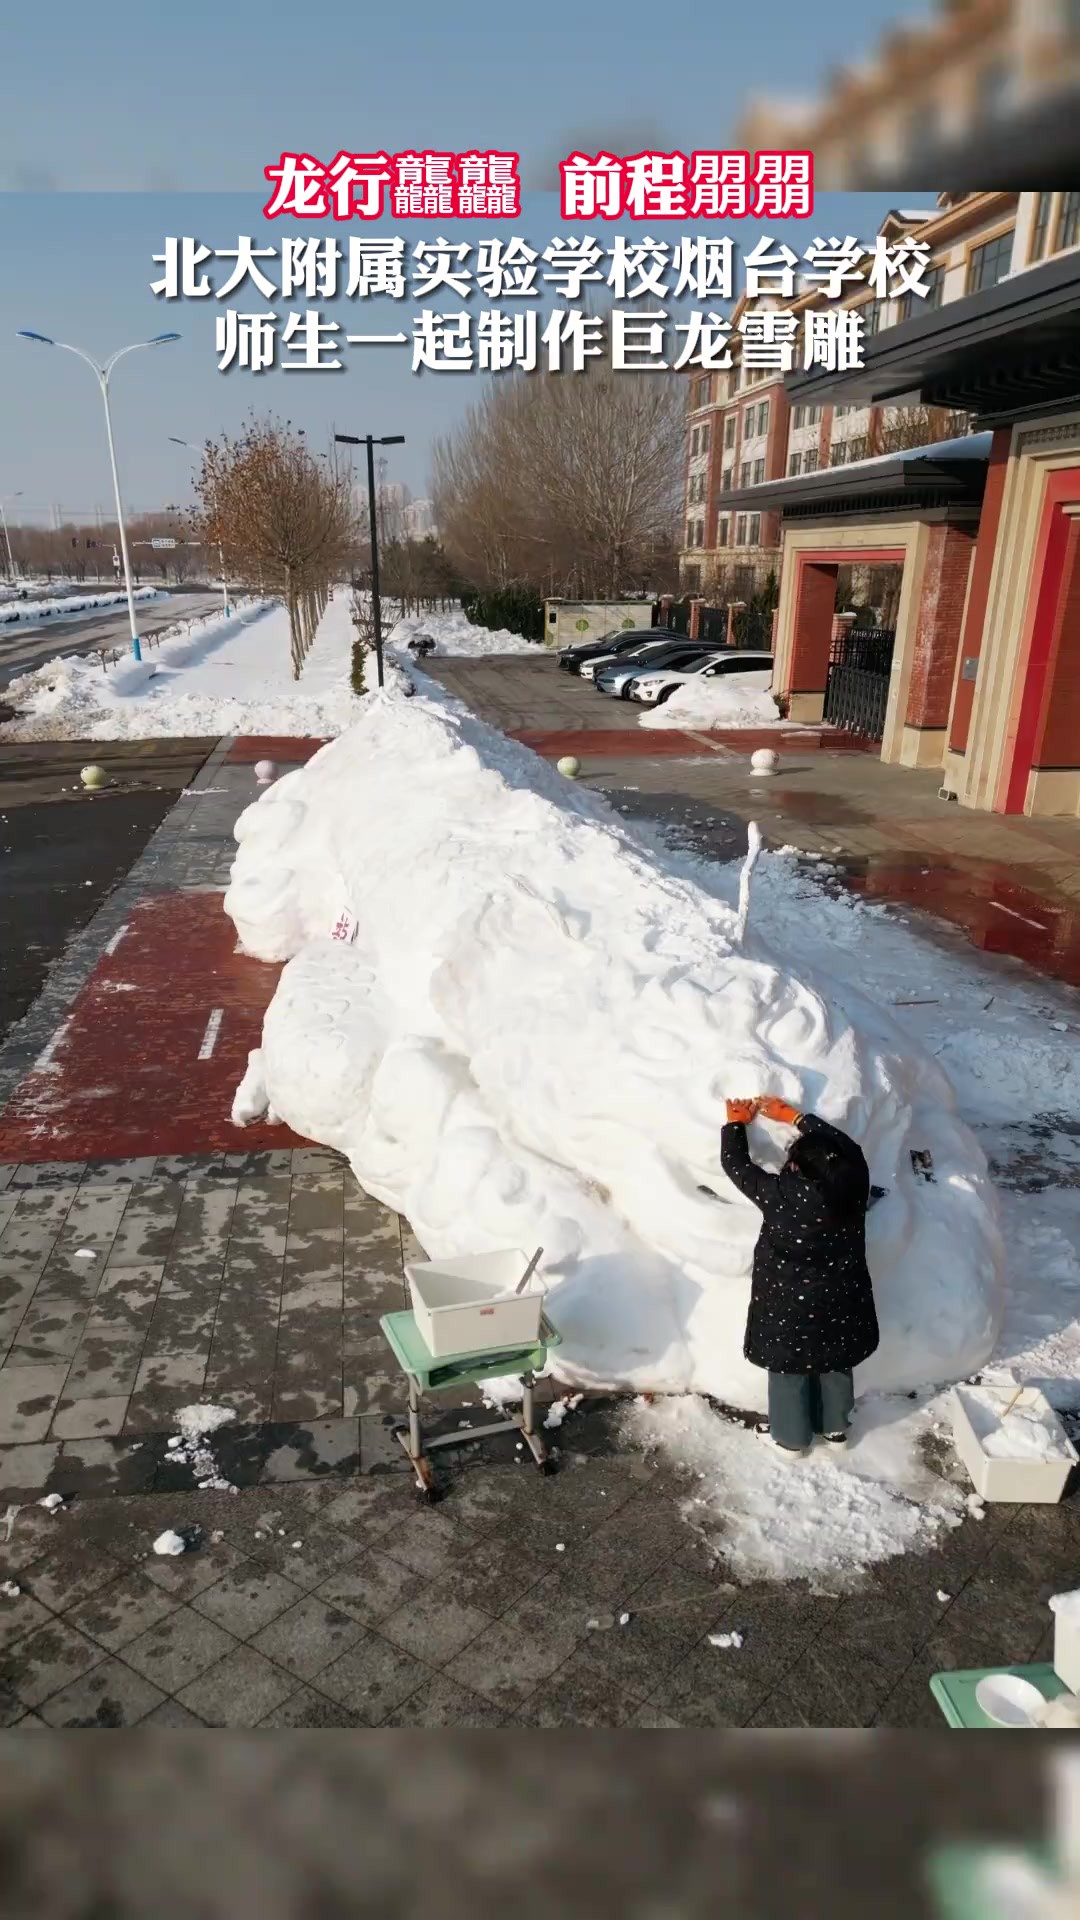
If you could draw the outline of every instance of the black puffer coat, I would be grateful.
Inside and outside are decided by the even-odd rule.
[[[861,1149],[846,1135],[815,1115],[804,1115],[799,1131],[823,1134],[847,1153],[861,1172],[862,1204],[839,1224],[829,1218],[824,1201],[812,1183],[792,1168],[773,1174],[758,1167],[750,1158],[745,1125],[727,1124],[721,1134],[721,1165],[731,1181],[762,1213],[763,1221],[754,1256],[751,1297],[743,1353],[753,1364],[777,1373],[819,1373],[848,1370],[866,1359],[879,1345],[879,1332],[870,1277],[865,1256],[865,1215],[869,1194],[869,1172]]]

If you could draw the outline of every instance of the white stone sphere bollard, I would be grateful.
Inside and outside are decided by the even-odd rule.
[[[761,776],[774,774],[779,766],[779,754],[773,750],[764,748],[755,751],[751,757],[751,767],[754,774]]]
[[[580,771],[580,762],[575,756],[564,756],[557,761],[557,770],[566,777],[574,779]]]
[[[275,773],[275,764],[268,760],[261,760],[255,764],[254,770],[258,784],[263,785],[272,783]]]
[[[88,765],[81,770],[80,778],[84,787],[89,790],[97,790],[105,787],[109,781],[109,777],[105,769],[99,765]]]

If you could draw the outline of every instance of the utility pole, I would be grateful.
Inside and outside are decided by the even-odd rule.
[[[378,686],[382,688],[384,684],[384,670],[380,595],[378,567],[378,536],[374,449],[375,445],[403,444],[406,436],[357,436],[335,433],[333,438],[337,443],[366,446],[367,460],[369,520],[371,555],[371,588]]]

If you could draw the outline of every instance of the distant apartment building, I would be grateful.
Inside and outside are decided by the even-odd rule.
[[[1066,176],[1065,168],[1080,156],[1080,0],[943,0],[930,20],[896,24],[874,51],[833,73],[821,97],[804,100],[752,97],[738,127],[735,144],[752,152],[767,147],[812,148],[818,189],[922,188],[949,178],[959,187],[996,181],[1017,187]]]
[[[749,598],[779,566],[780,519],[752,493],[763,484],[938,440],[966,429],[966,419],[932,408],[789,405],[782,374],[742,369],[739,332],[732,330],[732,370],[689,376],[685,508],[680,574],[683,591],[721,600]],[[881,227],[891,241],[909,235],[930,245],[929,295],[879,303],[858,283],[842,304],[866,308],[867,336],[909,317],[916,307],[930,310],[978,285],[991,284],[1010,267],[1018,194],[939,195],[937,208],[896,210]],[[791,302],[760,302],[799,312],[823,302],[816,290]],[[1046,245],[1058,242],[1057,226],[1046,229]],[[1073,217],[1060,212],[1054,218],[1065,229]],[[739,301],[732,316],[735,328],[746,301]]]

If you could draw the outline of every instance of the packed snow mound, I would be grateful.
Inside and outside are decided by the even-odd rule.
[[[541,651],[539,643],[530,642],[521,635],[506,629],[492,630],[473,624],[459,607],[453,611],[435,612],[404,616],[397,621],[389,636],[388,646],[405,653],[411,640],[429,639],[435,642],[435,655],[478,656]]]
[[[286,964],[233,1111],[239,1121],[270,1109],[301,1134],[343,1151],[367,1191],[407,1216],[431,1258],[542,1244],[551,1315],[563,1335],[554,1370],[571,1385],[705,1391],[739,1407],[763,1406],[766,1376],[743,1360],[742,1341],[759,1214],[731,1188],[719,1166],[725,1098],[770,1091],[846,1126],[864,1144],[874,1180],[889,1191],[868,1217],[868,1244],[884,1340],[861,1383],[901,1389],[963,1376],[986,1360],[999,1322],[1002,1251],[985,1161],[938,1066],[860,992],[800,964],[797,941],[774,953],[720,896],[709,892],[706,872],[620,820],[610,807],[440,694],[368,698],[358,725],[268,790],[237,822],[238,851],[225,904],[247,953]],[[753,1151],[775,1168],[788,1135],[757,1121]],[[915,1179],[911,1151],[932,1153],[935,1182]]]
[[[325,611],[298,681],[292,678],[287,610],[277,602],[260,600],[241,603],[229,617],[217,613],[192,621],[181,621],[156,649],[146,648],[141,664],[126,656],[106,672],[96,657],[60,656],[12,682],[7,694],[19,716],[5,725],[5,737],[24,740],[66,738],[107,739],[246,735],[331,738],[353,724],[363,704],[350,685],[351,650],[354,637],[347,594],[338,592]]]
[[[679,688],[667,702],[641,714],[639,725],[655,728],[688,728],[770,729],[788,726],[789,722],[781,720],[769,688],[769,674],[746,672],[706,680],[700,676]]]

